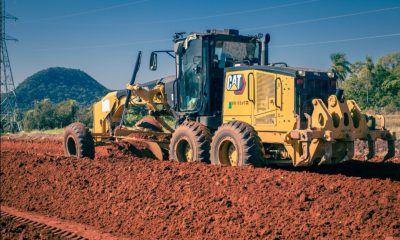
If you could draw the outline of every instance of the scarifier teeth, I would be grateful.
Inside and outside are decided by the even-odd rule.
[[[303,153],[300,158],[300,162],[306,162],[308,159],[310,155],[309,151],[309,147],[310,143],[308,142],[302,142],[302,145]]]
[[[384,157],[383,161],[385,161],[393,157],[394,157],[395,153],[395,141],[392,139],[388,140],[387,141],[388,151]]]
[[[341,162],[343,162],[348,161],[352,159],[354,155],[354,142],[352,141],[353,142],[348,142],[347,145],[347,150],[346,154],[342,160]]]
[[[367,161],[371,159],[375,156],[375,141],[371,140],[368,140],[367,143],[368,147],[368,151],[367,155],[366,155],[364,160]]]
[[[325,163],[329,163],[331,162],[332,154],[332,142],[326,142],[325,148],[325,152],[321,159],[321,160],[318,165],[321,165]]]

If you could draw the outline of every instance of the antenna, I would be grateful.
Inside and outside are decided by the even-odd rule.
[[[8,54],[7,45],[6,41],[12,41],[16,42],[16,39],[7,35],[5,29],[6,24],[6,20],[10,19],[15,21],[19,19],[5,12],[5,0],[0,0],[0,19],[1,23],[0,30],[1,35],[0,58],[0,68],[1,98],[1,106],[0,110],[1,116],[0,131],[16,132],[21,130],[20,125],[17,119],[17,100],[15,92],[15,86],[12,73],[11,66]]]

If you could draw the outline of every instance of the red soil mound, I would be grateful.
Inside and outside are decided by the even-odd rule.
[[[383,239],[387,237],[400,237],[400,165],[395,163],[364,163],[357,160],[334,166],[323,166],[316,168],[290,168],[284,169],[264,168],[256,169],[248,167],[240,168],[159,161],[125,155],[111,157],[107,154],[98,154],[95,160],[69,158],[44,153],[26,142],[21,150],[5,145],[3,140],[1,152],[1,170],[2,204],[25,210],[33,211],[93,226],[98,229],[123,237],[138,239],[168,238],[173,239],[224,239],[228,238],[241,239],[277,239],[324,238]]]

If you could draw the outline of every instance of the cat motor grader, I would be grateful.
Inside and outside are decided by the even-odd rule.
[[[380,139],[387,141],[388,149],[385,160],[394,156],[394,148],[395,134],[386,129],[384,116],[372,116],[362,113],[355,101],[344,99],[342,90],[337,89],[337,76],[332,72],[327,72],[311,69],[290,67],[283,63],[269,64],[268,53],[269,35],[243,36],[236,30],[227,30],[208,30],[203,33],[177,33],[174,37],[174,50],[152,52],[150,58],[150,70],[157,70],[157,54],[166,53],[175,59],[176,75],[145,84],[136,84],[135,79],[140,66],[141,52],[139,52],[131,82],[126,86],[126,90],[110,92],[99,101],[93,105],[93,127],[92,131],[80,123],[74,123],[66,128],[64,136],[64,146],[66,155],[93,158],[95,154],[95,145],[121,141],[136,141],[146,145],[157,159],[166,159],[184,162],[202,162],[232,166],[276,164],[291,164],[295,166],[307,166],[317,164],[333,164],[352,159],[354,152],[354,142],[357,138],[368,142],[368,153],[364,158],[368,160],[375,156],[375,140]],[[148,115],[133,126],[125,126],[124,117],[128,108],[134,105],[142,105],[148,109]],[[176,124],[173,128],[164,121],[164,116],[173,116]]]

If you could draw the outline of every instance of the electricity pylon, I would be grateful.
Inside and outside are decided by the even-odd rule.
[[[12,73],[11,66],[9,59],[7,47],[7,41],[17,41],[16,39],[6,35],[5,27],[6,25],[6,20],[9,19],[16,21],[17,18],[5,12],[5,0],[0,0],[0,11],[1,29],[0,64],[0,68],[1,98],[1,110],[0,108],[1,117],[0,130],[13,132],[21,130],[17,117],[17,100],[15,92],[15,86]]]

